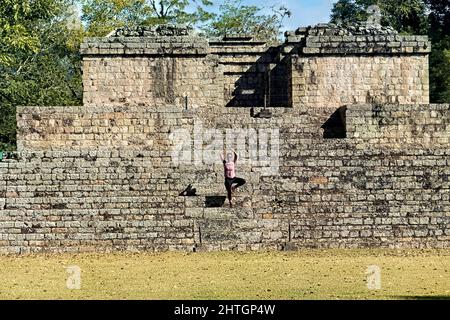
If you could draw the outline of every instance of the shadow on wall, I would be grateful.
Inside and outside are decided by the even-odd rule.
[[[343,106],[336,110],[325,123],[320,127],[324,130],[323,135],[323,139],[343,139],[347,137],[346,128],[346,111],[347,107]]]
[[[288,98],[288,78],[286,58],[278,61],[279,47],[271,47],[263,54],[245,71],[224,71],[225,78],[230,80],[225,81],[224,95],[225,94],[226,107],[242,107],[246,108],[257,107],[289,107]],[[234,70],[244,69],[250,64],[247,62],[233,62]]]
[[[185,196],[190,197],[198,195],[195,193],[197,192],[196,188],[193,188],[191,184],[189,184],[186,189],[185,189],[181,192],[180,192],[179,196]]]
[[[205,207],[210,208],[222,207],[224,205],[226,198],[226,196],[206,196],[205,199]]]

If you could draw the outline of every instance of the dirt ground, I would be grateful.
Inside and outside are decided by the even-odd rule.
[[[450,299],[450,250],[307,250],[296,252],[269,252],[251,253],[229,252],[205,253],[141,253],[32,255],[12,256],[0,256],[0,299],[420,299]],[[381,269],[380,290],[369,288],[367,270],[369,266],[377,266]],[[69,273],[71,265],[81,268],[80,276]],[[67,279],[76,281],[67,285]]]

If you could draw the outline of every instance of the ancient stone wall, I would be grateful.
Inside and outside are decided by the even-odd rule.
[[[132,105],[146,104],[150,103],[159,105],[163,107],[167,105],[177,105],[183,108],[187,105],[192,108],[205,107],[223,104],[223,85],[220,78],[216,79],[217,70],[219,66],[217,61],[192,57],[172,57],[121,57],[87,58],[83,60],[85,90],[84,91],[84,105],[110,104],[121,105],[125,104]]]
[[[157,113],[164,113],[164,109],[155,108],[156,112],[148,112],[148,108],[136,107],[113,107],[78,106],[74,107],[18,107],[17,112],[18,134],[18,152],[35,151],[79,150],[116,149],[130,148],[137,150],[152,150],[158,142],[158,134],[162,127],[176,126],[181,124],[175,119],[168,119],[161,121]]]
[[[429,93],[428,56],[432,47],[426,36],[408,36],[400,35],[390,28],[359,26],[344,27],[326,23],[286,33],[286,40],[283,45],[272,46],[254,37],[242,35],[228,36],[216,39],[206,39],[187,28],[175,29],[159,27],[120,31],[105,38],[91,38],[82,44],[85,105],[113,104],[118,105],[173,105],[210,108],[215,106],[238,107],[291,107],[297,104],[307,105],[311,107],[339,107],[349,104],[370,103],[429,104]]]
[[[104,38],[86,40],[81,49],[83,55],[85,104],[80,107],[21,107],[17,109],[19,159],[0,162],[0,252],[148,250],[228,250],[291,249],[305,247],[448,247],[450,243],[450,160],[450,105],[428,105],[428,54],[430,46],[426,38],[400,36],[387,27],[361,25],[342,27],[329,24],[288,32],[285,45],[273,47],[253,37],[239,35],[207,40],[189,29],[170,26],[123,28]],[[237,174],[248,182],[235,195],[235,206],[228,209],[223,182],[223,168],[218,152],[224,148],[235,148],[239,154]]]
[[[372,148],[383,149],[403,148],[424,150],[428,149],[445,148],[450,145],[449,137],[450,129],[449,106],[444,104],[442,105],[364,105],[361,106],[355,105],[347,107],[346,116],[346,127],[347,137],[354,140],[363,142],[359,148]]]
[[[160,26],[152,28],[119,31],[115,34],[104,38],[89,38],[82,44],[83,64],[84,105],[99,105],[103,104],[116,105],[158,105],[162,107],[169,105],[177,105],[183,108],[188,107],[193,108],[223,105],[223,74],[217,59],[214,55],[207,55],[210,51],[206,38],[197,36],[192,30],[185,28],[175,28]]]
[[[271,46],[265,42],[250,36],[236,35],[215,39],[210,39],[209,44],[211,48],[211,54],[218,55],[219,63],[223,66],[224,92],[224,98],[226,107],[261,107],[265,105],[272,107],[288,107],[288,87],[286,84],[287,76],[286,63],[280,59],[280,48]]]
[[[286,49],[293,53],[290,57],[292,66],[291,91],[292,96],[291,103],[296,104],[308,105],[312,107],[323,106],[334,106],[338,107],[350,104],[369,103],[424,104],[429,103],[429,92],[428,55],[431,49],[431,45],[426,36],[404,36],[388,30],[379,30],[375,33],[370,29],[344,29],[331,25],[325,25],[314,28],[301,28],[287,35]]]
[[[336,56],[318,57],[305,57],[292,56],[293,70],[293,103],[312,106],[341,106],[351,104],[372,103],[424,104],[430,102],[427,93],[429,89],[428,70],[428,58],[424,56],[392,57],[367,57],[363,56],[343,57]]]
[[[271,47],[265,42],[250,36],[230,36],[207,40],[186,29],[182,35],[169,35],[150,29],[149,33],[143,32],[140,38],[133,32],[115,34],[105,38],[90,38],[83,43],[81,51],[84,56],[83,63],[84,105],[110,104],[119,105],[176,105],[194,108],[201,107],[210,108],[215,106],[238,107],[261,107],[265,105],[284,107],[288,106],[286,79],[286,64],[279,62],[279,47]]]
[[[70,138],[72,131],[80,135],[72,140],[60,138],[68,144],[54,148],[50,134],[47,143],[30,145],[22,150],[20,161],[0,162],[1,250],[5,252],[112,250],[170,250],[286,249],[301,247],[446,247],[450,244],[449,151],[446,142],[450,135],[447,129],[434,134],[434,144],[425,149],[411,148],[411,144],[430,142],[424,134],[437,124],[435,114],[448,126],[449,105],[423,106],[388,106],[375,109],[371,106],[350,106],[345,110],[306,107],[275,109],[271,119],[252,118],[248,110],[240,108],[224,108],[208,113],[180,110],[176,107],[162,111],[159,107],[97,107],[87,106],[71,110],[76,119],[91,119],[86,123],[74,121],[61,126],[69,131],[62,134]],[[215,136],[226,145],[228,130],[242,133],[243,141],[230,141],[239,153],[238,175],[246,179],[248,184],[236,194],[235,208],[227,208],[223,183],[223,170],[216,151],[209,157],[211,141],[206,131],[195,131],[200,124],[203,129],[214,128]],[[89,132],[97,119],[115,121],[109,128],[126,128],[128,123],[142,120],[144,129],[152,118],[151,148],[142,147],[142,132],[138,130],[130,136],[119,133],[113,137],[107,132],[99,133],[99,141],[118,141],[120,147],[105,144],[106,148],[73,143]],[[256,132],[256,140],[265,140],[264,135],[278,134],[279,147],[266,149],[268,155],[278,154],[280,158],[252,159],[251,134]],[[406,143],[387,140],[377,147],[379,136],[368,133],[380,131],[388,114],[391,128],[403,124],[418,134],[411,140],[401,132],[397,132],[397,138]],[[20,108],[24,139],[29,131],[47,126],[47,122],[34,116],[36,112],[42,116],[48,111],[52,118],[54,109]],[[191,157],[178,158],[180,138],[189,145],[197,144],[195,149],[188,148]],[[196,196],[179,196],[189,183],[197,190]],[[340,133],[343,126],[348,134],[347,139],[327,133]],[[368,132],[364,123],[372,126]]]

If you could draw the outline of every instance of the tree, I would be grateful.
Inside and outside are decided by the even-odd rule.
[[[214,16],[205,9],[213,4],[210,0],[81,0],[83,5],[83,12],[82,19],[85,23],[87,27],[87,34],[90,36],[104,36],[115,29],[125,26],[152,25],[168,23],[193,25],[203,23]]]
[[[227,0],[219,7],[219,13],[204,29],[209,36],[223,36],[229,34],[252,34],[257,36],[262,39],[274,41],[278,41],[280,36],[284,18],[290,17],[291,13],[285,6],[265,8],[260,6],[243,5],[241,0]],[[269,9],[270,13],[264,13]]]
[[[447,0],[425,0],[426,5],[427,4],[429,12],[430,35],[433,39],[439,41],[444,38],[450,36],[450,2]]]
[[[77,105],[81,103],[82,95],[79,44],[82,38],[82,29],[69,27],[68,20],[73,14],[70,0],[8,0],[0,3],[1,21],[0,38],[2,58],[0,62],[0,123],[0,150],[10,150],[14,148],[15,140],[15,107],[19,105]]]
[[[427,32],[427,27],[426,6],[423,0],[406,0],[402,1],[394,0],[339,0],[333,7],[331,17],[331,22],[340,22],[349,24],[357,22],[366,21],[368,17],[367,8],[372,5],[378,5],[382,13],[382,24],[390,26],[403,33],[424,34]]]
[[[336,23],[352,24],[363,21],[367,20],[368,15],[365,10],[368,6],[374,3],[376,1],[370,1],[367,3],[361,3],[361,1],[349,0],[341,0],[333,5],[331,16],[331,22]]]
[[[446,0],[425,0],[429,10],[429,18],[430,28],[429,35],[433,43],[432,53],[430,57],[430,80],[431,101],[440,102],[446,103],[450,102],[450,3]]]
[[[3,0],[0,4],[0,63],[3,65],[9,65],[13,64],[17,53],[34,53],[38,50],[40,43],[36,32],[30,26],[32,21],[50,19],[57,9],[56,9],[52,0],[22,1],[24,0]]]
[[[104,36],[115,29],[127,25],[131,26],[143,24],[146,17],[150,12],[150,8],[145,4],[145,0],[128,0],[124,1],[116,0],[81,0],[82,4],[82,19],[86,26],[86,32],[88,36]]]
[[[214,15],[205,9],[213,4],[211,0],[147,0],[153,10],[152,14],[146,22],[150,24],[173,23],[178,23],[192,25],[206,22],[207,21],[214,17]],[[192,12],[188,12],[188,8],[191,5],[196,9]]]
[[[450,41],[447,37],[447,39],[441,41],[436,44],[434,44],[432,52],[430,56],[430,98],[432,102],[441,103],[450,103]]]

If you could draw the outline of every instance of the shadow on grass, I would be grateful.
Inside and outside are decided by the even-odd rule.
[[[410,300],[450,300],[450,296],[431,296],[433,295],[427,296],[417,296],[412,295],[414,296],[396,296],[395,298],[399,299]]]

